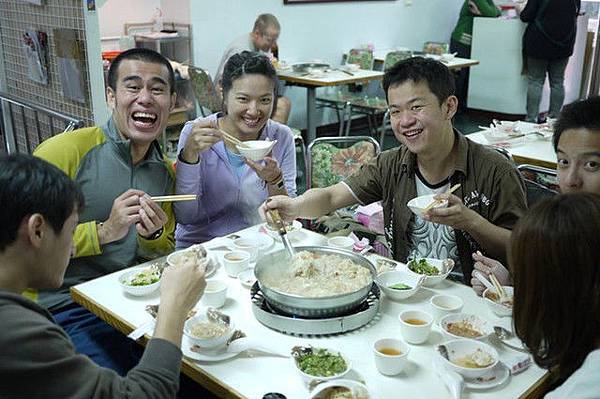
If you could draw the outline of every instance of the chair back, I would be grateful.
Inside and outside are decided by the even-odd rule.
[[[552,196],[558,194],[558,180],[556,171],[552,169],[526,164],[522,164],[518,166],[518,168],[525,182],[527,193],[526,191],[528,205],[529,207],[541,200]]]
[[[366,163],[379,154],[380,150],[379,145],[375,139],[369,136],[348,136],[344,137],[322,137],[314,140],[308,145],[307,155],[309,168],[308,169],[307,188],[324,187],[334,185],[358,170],[360,166]]]
[[[355,64],[359,65],[361,69],[368,70],[373,70],[374,58],[372,50],[366,49],[351,49],[346,59],[346,64]]]
[[[397,63],[402,60],[407,59],[412,57],[412,51],[391,51],[386,54],[384,61],[383,68],[384,72],[388,70],[392,67]]]
[[[207,71],[197,67],[189,66],[189,75],[195,98],[200,108],[202,115],[205,116],[222,110],[222,106],[220,98],[217,92],[210,75]],[[205,112],[206,109],[209,112]]]
[[[426,41],[428,42],[425,42],[423,48],[423,52],[427,54],[432,54],[439,55],[443,54],[448,53],[449,49],[449,45],[448,43],[440,42]]]

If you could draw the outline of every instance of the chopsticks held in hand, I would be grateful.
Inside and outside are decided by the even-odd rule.
[[[505,291],[502,286],[499,282],[495,275],[492,273],[490,273],[489,276],[490,279],[495,288],[495,289],[500,297],[501,298],[506,298],[507,296]]]
[[[436,205],[442,202],[442,200],[433,200],[428,206],[423,209],[422,213],[424,213],[428,211],[434,207]],[[451,194],[458,189],[461,185],[460,182],[449,189],[446,193],[447,194]]]
[[[151,197],[152,201],[160,203],[161,202],[169,202],[188,201],[196,200],[198,195],[169,195],[167,196],[157,196]]]
[[[242,141],[235,137],[218,127],[217,126],[217,130],[222,134],[224,139],[235,145],[239,145],[243,147],[247,147],[247,145]]]

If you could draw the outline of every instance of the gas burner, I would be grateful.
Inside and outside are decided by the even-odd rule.
[[[343,333],[357,329],[369,323],[376,315],[379,307],[380,299],[380,290],[374,283],[366,299],[356,308],[346,314],[329,318],[305,318],[298,316],[290,315],[279,311],[270,306],[259,287],[258,282],[255,282],[250,291],[252,304],[252,310],[257,320],[266,326],[280,332],[291,335],[305,337],[338,334]]]

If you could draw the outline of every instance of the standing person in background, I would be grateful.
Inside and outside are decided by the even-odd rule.
[[[465,0],[460,12],[457,24],[451,35],[450,48],[451,53],[456,52],[459,58],[471,58],[471,49],[473,25],[473,21],[474,17],[496,17],[500,16],[500,11],[495,5],[493,0]],[[456,94],[458,99],[459,111],[466,109],[467,103],[468,84],[469,76],[469,68],[464,68],[458,71],[456,78]]]
[[[524,69],[527,73],[528,83],[526,113],[526,121],[531,122],[538,122],[539,108],[543,86],[547,73],[550,85],[550,101],[548,117],[557,118],[564,101],[564,76],[569,57],[573,54],[576,35],[576,19],[581,6],[581,0],[529,0],[520,13],[520,19],[528,24],[523,39]]]
[[[214,83],[218,93],[222,93],[222,84],[221,82],[224,68],[226,63],[232,55],[247,51],[264,53],[273,63],[273,57],[272,48],[277,47],[277,43],[281,30],[279,22],[275,16],[271,14],[260,14],[256,20],[252,32],[242,35],[229,44],[223,55],[215,76]],[[279,96],[276,102],[271,115],[271,119],[282,124],[287,124],[291,109],[291,102],[285,97]],[[282,93],[283,88],[280,88],[279,93]]]

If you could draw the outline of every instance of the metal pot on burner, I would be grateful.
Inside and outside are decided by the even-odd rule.
[[[320,297],[308,297],[287,293],[271,288],[264,284],[265,277],[274,275],[284,276],[291,266],[291,262],[285,249],[262,256],[256,263],[255,272],[260,288],[269,305],[277,310],[290,315],[308,318],[322,318],[338,316],[348,313],[360,305],[366,298],[372,286],[372,282],[352,292]],[[297,252],[306,251],[317,254],[328,255],[336,255],[350,260],[360,266],[368,268],[374,281],[377,272],[371,261],[359,254],[340,249],[322,246],[304,246],[295,248]]]

